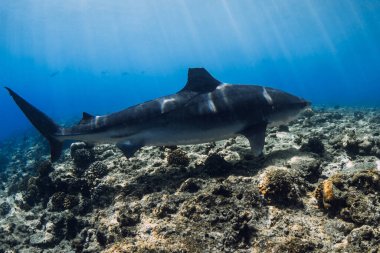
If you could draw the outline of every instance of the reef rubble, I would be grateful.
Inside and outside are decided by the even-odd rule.
[[[235,252],[380,252],[380,109],[362,108],[333,108],[317,107],[306,112],[299,118],[288,125],[268,129],[263,157],[255,158],[251,155],[247,139],[239,137],[217,142],[198,145],[159,147],[146,147],[138,151],[134,157],[127,159],[115,146],[74,143],[66,150],[63,157],[53,164],[48,161],[48,150],[44,141],[36,134],[29,134],[25,137],[19,136],[0,143],[0,252]]]

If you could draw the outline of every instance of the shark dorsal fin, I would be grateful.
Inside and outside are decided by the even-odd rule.
[[[181,91],[192,91],[202,93],[206,92],[210,92],[216,89],[217,86],[221,84],[221,82],[215,79],[206,69],[202,68],[189,68],[188,73],[188,78],[187,82],[185,86]]]
[[[94,118],[94,116],[86,112],[83,112],[82,120],[90,120]]]
[[[83,115],[81,121],[80,120],[79,124],[84,124],[93,119],[94,117],[94,116],[88,113],[84,112],[83,111]]]

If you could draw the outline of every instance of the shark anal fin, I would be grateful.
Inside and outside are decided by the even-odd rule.
[[[136,144],[124,142],[121,142],[116,144],[117,146],[127,158],[129,158],[133,156],[137,150],[141,148],[144,145],[138,144]]]
[[[215,90],[217,86],[221,84],[221,82],[215,79],[206,69],[202,68],[189,68],[188,73],[188,78],[187,82],[185,86],[181,91],[190,91],[202,93],[214,91]]]
[[[263,150],[265,142],[265,135],[266,131],[267,123],[263,122],[265,123],[258,124],[247,128],[241,132],[239,133],[241,134],[247,138],[250,144],[250,146],[254,156],[260,156],[263,152]]]

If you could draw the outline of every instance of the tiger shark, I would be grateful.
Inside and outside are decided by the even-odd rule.
[[[83,111],[83,117],[79,123],[71,127],[64,128],[58,125],[50,118],[25,100],[9,88],[5,87],[21,110],[38,131],[50,142],[51,160],[55,161],[61,156],[64,141],[83,141],[89,143],[115,143],[125,156],[130,157],[139,149],[144,146],[163,146],[197,144],[221,140],[239,135],[245,136],[249,141],[251,150],[254,156],[258,156],[262,154],[265,141],[265,134],[267,127],[284,124],[296,118],[298,114],[311,104],[304,99],[276,89],[254,85],[243,85],[222,83],[216,79],[203,68],[189,68],[187,84],[177,93],[148,101],[128,108],[118,112],[100,116],[94,116]]]

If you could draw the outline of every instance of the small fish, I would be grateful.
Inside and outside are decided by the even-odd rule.
[[[52,78],[56,76],[60,73],[60,71],[56,71],[52,73],[48,76]]]

